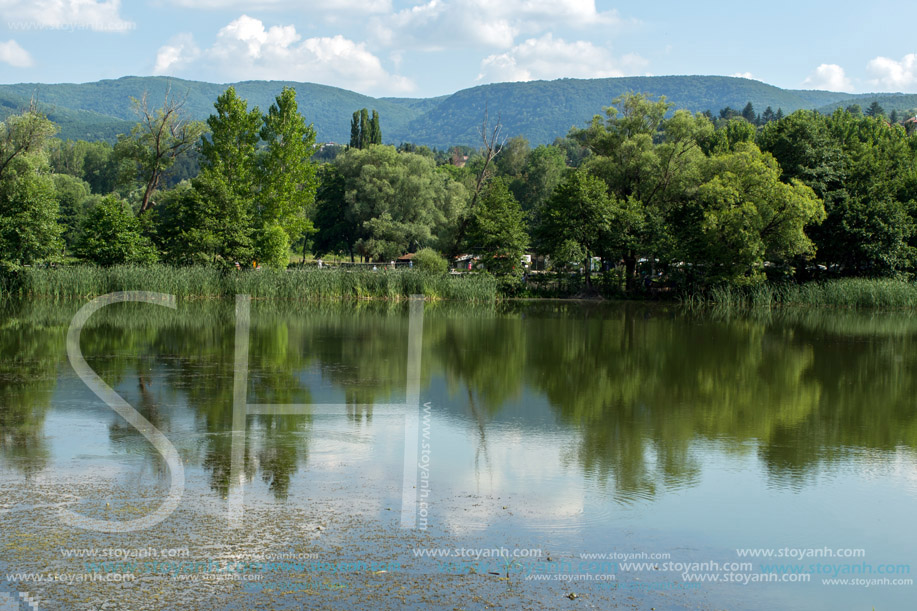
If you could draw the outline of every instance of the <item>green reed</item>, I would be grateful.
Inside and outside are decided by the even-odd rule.
[[[244,293],[258,299],[298,300],[405,299],[413,295],[423,295],[429,299],[468,301],[494,301],[497,297],[497,282],[490,276],[475,274],[456,276],[412,270],[380,271],[356,271],[324,269],[264,270],[224,270],[208,267],[128,266],[104,268],[88,266],[26,269],[18,273],[14,281],[7,280],[9,293],[27,297],[65,298],[92,297],[113,292],[133,290],[167,293],[186,299],[205,299],[231,297]]]
[[[794,306],[888,309],[906,309],[917,308],[917,283],[894,279],[876,279],[848,278],[799,284],[765,284],[748,287],[719,286],[711,288],[705,293],[687,295],[681,300],[688,306],[712,306],[729,309],[752,309]]]

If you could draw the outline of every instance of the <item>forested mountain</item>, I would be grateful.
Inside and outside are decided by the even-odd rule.
[[[264,111],[285,85],[297,89],[301,112],[316,126],[319,141],[348,142],[352,112],[366,107],[378,110],[382,118],[383,142],[397,144],[406,141],[441,147],[457,144],[477,145],[485,107],[492,121],[499,118],[507,136],[524,135],[534,144],[551,142],[574,126],[581,126],[601,108],[626,91],[665,96],[679,108],[715,112],[727,106],[740,109],[750,100],[759,112],[769,106],[788,113],[801,108],[829,109],[854,103],[868,104],[877,97],[886,109],[913,107],[911,96],[858,95],[820,91],[785,90],[758,81],[728,77],[694,76],[672,76],[664,77],[632,77],[584,80],[576,79],[483,85],[438,98],[373,98],[343,89],[308,83],[249,81],[235,84],[237,93]],[[186,109],[194,119],[204,119],[212,112],[215,99],[228,85],[159,77],[128,77],[83,84],[24,84],[0,85],[0,118],[27,107],[32,98],[61,128],[61,137],[86,140],[113,139],[136,122],[130,99],[148,93],[152,104],[158,105],[168,90],[186,100]]]

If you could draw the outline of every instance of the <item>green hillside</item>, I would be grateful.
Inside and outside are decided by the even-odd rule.
[[[500,118],[507,136],[524,135],[534,144],[551,142],[574,126],[581,126],[621,94],[630,91],[665,96],[679,108],[716,111],[727,106],[740,109],[750,100],[759,112],[768,106],[789,112],[802,108],[828,108],[865,97],[833,92],[785,90],[753,80],[727,77],[693,76],[635,77],[587,80],[575,79],[484,85],[437,98],[374,98],[343,89],[315,84],[272,81],[249,81],[234,84],[240,95],[265,110],[285,85],[297,89],[301,112],[317,127],[319,141],[349,142],[351,114],[364,107],[377,109],[382,117],[384,142],[396,144],[405,141],[441,147],[457,144],[478,145],[481,121],[486,107],[492,119]],[[159,77],[128,77],[83,84],[25,84],[0,85],[0,116],[26,107],[33,97],[61,128],[61,137],[93,140],[114,138],[136,121],[130,100],[148,92],[151,105],[159,105],[168,91],[184,99],[190,115],[202,120],[211,113],[215,99],[228,85]],[[917,96],[900,96],[903,107],[913,107],[917,104],[903,101]]]
[[[458,92],[410,124],[410,131],[415,141],[441,146],[451,143],[475,144],[480,140],[479,129],[485,106],[493,119],[499,116],[507,136],[524,135],[533,143],[546,143],[567,132],[571,126],[581,126],[622,93],[641,92],[657,96],[664,95],[678,107],[696,111],[710,110],[715,113],[726,106],[741,109],[750,100],[759,112],[770,106],[775,110],[781,108],[787,113],[802,108],[812,108],[850,98],[849,94],[814,91],[797,91],[785,90],[753,80],[726,77],[676,76],[672,77],[632,77],[588,80],[570,79],[486,85]]]

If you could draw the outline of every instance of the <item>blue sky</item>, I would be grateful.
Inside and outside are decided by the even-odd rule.
[[[166,75],[221,83],[252,79],[308,81],[337,86],[377,96],[421,97],[445,94],[482,83],[568,77],[586,78],[631,75],[706,74],[746,76],[783,87],[859,92],[882,91],[917,92],[917,40],[911,30],[917,16],[917,4],[878,0],[854,9],[833,3],[774,0],[760,3],[685,2],[623,3],[595,0],[339,0],[332,2],[275,0],[0,0],[0,82],[84,82],[130,75]]]

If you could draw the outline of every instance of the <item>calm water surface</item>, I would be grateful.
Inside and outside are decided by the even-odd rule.
[[[139,432],[105,405],[76,374],[67,359],[66,330],[82,303],[6,303],[0,327],[0,601],[27,609],[18,592],[38,595],[41,609],[151,608],[504,608],[809,609],[908,609],[917,601],[911,566],[917,567],[917,382],[917,315],[804,310],[743,316],[631,304],[524,303],[494,308],[425,304],[417,356],[420,398],[412,410],[409,304],[351,306],[252,304],[246,390],[248,403],[279,407],[234,411],[236,315],[233,303],[179,302],[177,310],[138,304],[113,304],[90,319],[79,344],[90,366],[176,446],[187,483],[178,509],[152,528],[126,533],[106,533],[70,527],[61,520],[61,509],[111,521],[141,518],[161,505],[173,477],[165,460]],[[773,557],[746,555],[736,550],[773,550]],[[289,404],[317,406],[283,414]],[[415,518],[414,528],[401,528],[405,515]],[[405,468],[406,456],[423,467]]]

